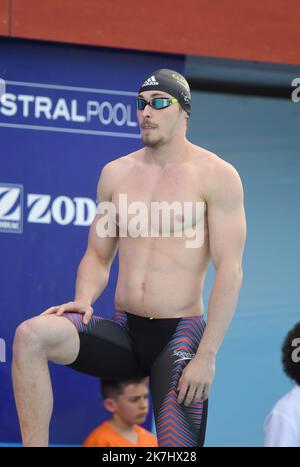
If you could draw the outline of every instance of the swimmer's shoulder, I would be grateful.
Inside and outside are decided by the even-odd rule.
[[[219,196],[223,196],[224,192],[228,192],[228,188],[231,187],[231,190],[242,196],[243,189],[240,175],[234,166],[218,155],[210,151],[205,148],[194,145],[191,146],[192,165],[194,165],[197,178],[201,184],[201,190],[207,203],[211,197]]]
[[[205,148],[195,145],[191,143],[190,149],[191,159],[200,176],[201,174],[205,175],[205,179],[210,183],[215,181],[219,182],[221,177],[225,177],[226,179],[235,178],[239,178],[239,174],[233,164],[230,163],[213,152]]]
[[[121,171],[124,176],[124,171],[132,169],[133,167],[137,162],[142,154],[143,150],[141,149],[125,155],[124,155],[110,161],[102,167],[102,172],[106,172],[111,174],[111,176],[114,172],[118,172]]]
[[[142,152],[142,150],[136,151],[112,160],[105,164],[100,171],[98,185],[98,190],[100,185],[105,185],[108,191],[113,190],[118,184],[133,168],[137,163]]]

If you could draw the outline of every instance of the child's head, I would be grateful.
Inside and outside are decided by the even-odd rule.
[[[292,379],[296,383],[300,386],[300,363],[299,359],[300,343],[300,321],[294,325],[294,326],[288,333],[283,342],[282,347],[282,359],[283,369],[287,376]]]
[[[128,424],[141,424],[146,420],[149,408],[148,383],[148,377],[141,377],[137,378],[123,380],[101,379],[101,390],[103,398],[103,403],[106,409],[111,412],[114,419],[117,418]]]

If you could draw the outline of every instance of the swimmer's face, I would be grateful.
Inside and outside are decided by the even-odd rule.
[[[155,109],[148,105],[142,110],[137,110],[137,116],[139,125],[141,129],[141,134],[144,146],[149,147],[158,147],[164,145],[174,138],[174,136],[178,136],[178,132],[185,132],[186,128],[186,121],[185,112],[180,111],[180,103],[174,103],[168,107],[161,109]],[[152,98],[159,97],[172,98],[173,96],[165,92],[156,90],[154,91],[145,91],[137,95],[149,102]]]
[[[149,397],[148,384],[143,383],[125,385],[122,394],[113,399],[106,399],[105,402],[106,408],[112,412],[117,419],[130,425],[144,423],[147,417],[149,409]]]

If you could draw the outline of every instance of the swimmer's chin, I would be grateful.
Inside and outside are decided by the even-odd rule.
[[[152,139],[144,136],[142,136],[142,140],[145,147],[153,147],[153,148],[161,146],[163,143],[163,141],[161,140],[154,140],[156,139],[150,140]]]

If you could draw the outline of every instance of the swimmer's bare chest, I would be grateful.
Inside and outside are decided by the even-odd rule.
[[[207,208],[194,164],[181,164],[161,170],[141,163],[133,166],[113,193],[112,200],[116,209],[116,220],[119,230],[119,274],[116,295],[116,307],[138,315],[161,317],[178,317],[202,314],[202,287],[209,260],[207,217]]]

